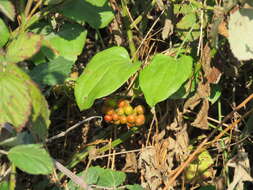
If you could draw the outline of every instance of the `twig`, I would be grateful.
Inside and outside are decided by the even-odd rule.
[[[102,117],[100,116],[92,116],[94,117],[90,117],[82,121],[81,121],[69,128],[67,130],[56,135],[47,139],[46,141],[47,143],[51,142],[51,141],[64,136],[68,133],[74,129],[78,127],[84,123],[89,121],[93,119],[97,119],[96,118],[101,120],[102,122]]]
[[[82,178],[76,175],[68,169],[62,165],[62,164],[55,160],[54,161],[55,167],[67,176],[75,183],[79,185],[79,186],[85,190],[92,190],[91,186],[90,188],[89,186]]]
[[[114,155],[118,155],[130,153],[138,152],[143,150],[143,148],[140,148],[140,149],[125,151],[117,152],[113,154],[109,154],[98,156],[95,157],[94,160],[97,159],[107,157]],[[146,147],[145,148],[145,149],[152,148],[152,146],[148,146]]]
[[[210,135],[203,140],[202,142],[196,149],[188,158],[184,163],[182,163],[176,170],[178,171],[174,174],[173,172],[173,176],[170,176],[169,180],[166,184],[164,189],[162,190],[167,190],[174,182],[176,179],[184,170],[196,157],[203,149],[206,144],[214,135],[217,131],[220,126],[233,116],[233,114],[239,110],[243,107],[252,99],[253,99],[253,94],[252,94],[248,97],[231,112],[227,115],[217,127],[216,129],[212,131]],[[230,125],[215,138],[211,143],[214,143],[228,131],[234,127],[237,124],[244,118],[250,114],[253,110],[252,108],[251,110],[242,116],[243,117],[239,119],[234,122]]]
[[[0,154],[8,155],[7,154],[9,153],[7,151],[1,150],[0,149]]]

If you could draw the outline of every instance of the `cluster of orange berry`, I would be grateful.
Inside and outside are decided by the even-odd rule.
[[[145,111],[143,106],[141,105],[139,105],[133,108],[128,100],[120,100],[116,102],[116,101],[110,99],[106,101],[105,100],[105,104],[102,110],[104,114],[105,114],[104,119],[107,123],[110,123],[118,125],[121,124],[126,124],[128,127],[139,126],[143,125],[145,122],[145,118],[144,113]]]

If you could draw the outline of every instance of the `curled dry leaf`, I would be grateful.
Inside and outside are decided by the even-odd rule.
[[[227,165],[230,167],[232,167],[235,169],[234,172],[233,181],[229,184],[228,189],[229,190],[239,189],[238,190],[244,189],[244,181],[248,181],[253,182],[253,179],[250,174],[250,165],[248,155],[242,147],[237,154],[238,155],[234,156],[231,160],[229,160]]]

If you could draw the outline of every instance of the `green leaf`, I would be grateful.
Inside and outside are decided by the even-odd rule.
[[[126,185],[126,188],[130,190],[144,190],[144,189],[141,185],[135,184],[133,185]]]
[[[28,87],[28,91],[30,95],[32,103],[32,110],[30,120],[30,124],[29,128],[33,135],[33,136],[37,138],[37,140],[44,140],[47,136],[47,132],[50,122],[49,117],[50,113],[48,107],[47,102],[45,98],[40,91],[35,83],[31,80],[29,76],[16,66],[13,64],[8,64],[8,70],[13,72],[19,79],[23,79],[26,83]]]
[[[253,13],[252,8],[242,8],[237,11],[230,16],[229,23],[229,35],[228,39],[230,44],[230,47],[233,53],[237,59],[242,60],[248,60],[253,59],[253,42],[252,38],[253,24]]]
[[[1,35],[0,42],[0,48],[4,46],[7,42],[10,36],[9,30],[8,28],[2,19],[0,17],[0,37]]]
[[[41,46],[42,41],[42,37],[39,35],[38,35],[31,33],[22,33],[8,45],[7,49],[6,58],[7,62],[15,63],[28,59],[38,52]]]
[[[40,23],[32,27],[31,29],[32,31],[38,34],[40,34],[44,36],[43,45],[41,49],[41,51],[44,55],[50,59],[54,59],[58,56],[62,56],[63,57],[67,60],[74,61],[72,62],[76,61],[78,55],[80,55],[83,49],[86,39],[87,32],[83,27],[78,24],[68,23],[63,24],[58,32],[55,32],[51,26],[49,24],[45,23]]]
[[[11,20],[14,21],[15,17],[15,9],[12,3],[8,0],[0,0],[0,11]]]
[[[140,72],[140,76],[139,78],[140,82],[140,86],[145,96],[147,103],[153,108],[157,103],[162,101],[168,98],[178,90],[183,84],[192,74],[192,58],[188,56],[183,56],[176,60],[175,58],[160,54],[157,54],[151,61],[151,63]]]
[[[192,41],[197,39],[199,37],[200,33],[200,25],[201,24],[197,23],[197,14],[193,13],[188,13],[190,14],[186,14],[176,25],[176,29],[178,34],[182,40]],[[192,27],[192,31],[190,33],[190,31]]]
[[[9,190],[9,186],[8,182],[4,180],[5,181],[1,181],[0,184],[0,189],[3,190]]]
[[[8,153],[8,157],[11,162],[20,169],[30,174],[49,174],[52,172],[53,168],[53,162],[51,157],[50,156],[42,146],[43,145],[37,144],[30,144],[28,145],[20,145],[10,149]]]
[[[106,96],[110,94],[116,90],[129,79],[129,77],[133,75],[138,69],[142,63],[131,63],[128,53],[123,47],[113,47],[108,49],[107,49],[96,54],[87,65],[87,66],[77,81],[75,88],[75,97],[78,105],[81,110],[87,109],[92,106],[95,99],[100,98]]]
[[[59,84],[63,83],[68,76],[71,71],[72,66],[74,63],[74,62],[67,60],[62,57],[57,57],[56,59],[52,60],[51,59],[48,63],[44,63],[40,64],[33,69],[30,73],[30,75],[34,81],[40,84],[41,85],[52,85]]]
[[[70,0],[72,1],[67,1],[60,9],[59,11],[65,16],[81,24],[85,24],[83,23],[86,22],[92,27],[96,29],[103,28],[107,26],[112,20],[114,16],[113,11],[109,5],[107,0],[81,0],[75,1],[77,0]]]
[[[7,122],[11,124],[15,127],[17,131],[19,131],[24,127],[28,120],[31,113],[32,101],[32,100],[29,93],[29,88],[23,79],[18,76],[14,73],[12,69],[9,65],[5,66],[2,64],[0,64],[0,92],[1,96],[0,103],[0,126]]]
[[[110,169],[104,169],[104,172],[100,173],[99,178],[97,184],[97,185],[107,187],[113,187],[115,188],[120,185],[125,181],[126,175],[124,172],[115,171]]]
[[[220,98],[221,94],[221,89],[220,85],[216,84],[212,84],[214,85],[211,85],[211,93],[209,99],[209,100],[211,103],[212,104],[213,104]]]
[[[94,167],[91,167],[86,170],[88,171],[84,171],[77,174],[77,176],[78,176],[84,179],[85,182],[90,185],[95,184],[97,184],[98,179],[101,173],[104,172],[105,169],[102,168],[98,166]],[[81,188],[71,180],[68,183],[68,188],[71,190],[78,190]]]

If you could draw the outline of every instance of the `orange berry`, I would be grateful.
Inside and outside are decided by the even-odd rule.
[[[127,122],[127,117],[125,116],[120,116],[120,123],[122,124],[126,124]]]
[[[119,120],[119,115],[115,113],[113,114],[112,115],[112,119],[115,121]]]
[[[137,114],[144,114],[145,110],[143,106],[141,105],[137,105],[139,106],[136,106],[134,110],[135,110]]]
[[[118,102],[118,107],[122,108],[128,105],[129,105],[129,101],[128,100],[120,99]]]
[[[136,119],[136,116],[132,114],[133,115],[128,115],[127,118],[127,122],[132,123],[134,123]]]
[[[140,126],[144,124],[145,122],[145,117],[142,113],[141,115],[136,116],[136,118],[135,122],[136,126]]]
[[[112,116],[110,115],[105,115],[104,118],[105,121],[109,123],[111,120],[112,122]]]

